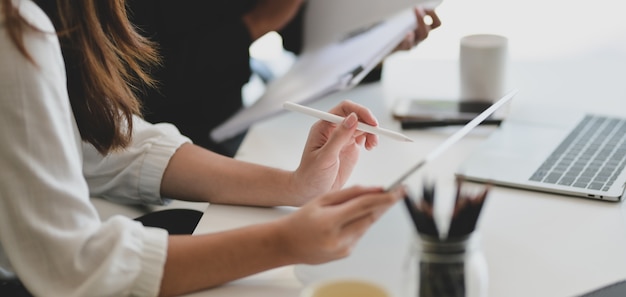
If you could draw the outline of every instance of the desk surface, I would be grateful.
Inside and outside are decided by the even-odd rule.
[[[488,296],[574,296],[626,278],[626,219],[623,203],[612,203],[497,187],[491,191],[479,223],[482,250],[487,260],[489,276]],[[520,90],[509,110],[511,115],[535,112],[543,106],[578,108],[625,116],[623,102],[626,97],[626,60],[601,59],[580,61],[517,63],[512,66],[511,83]],[[346,259],[314,267],[298,266],[297,272],[308,281],[326,277],[351,275],[375,279],[386,285],[397,297],[402,295],[401,283],[404,276],[400,267],[412,232],[405,210],[398,204],[387,213],[368,231],[351,256]],[[456,82],[446,78],[454,78],[455,63],[450,61],[420,61],[418,65],[396,60],[397,79],[359,87],[350,91],[332,95],[311,105],[317,108],[327,109],[343,99],[349,99],[367,106],[378,116],[381,126],[399,130],[399,124],[392,119],[389,111],[392,101],[400,96],[428,96],[451,97],[456,94]],[[286,113],[256,125],[250,130],[237,155],[238,159],[289,169],[297,167],[308,129],[315,120],[295,113]],[[416,143],[400,143],[380,136],[380,144],[374,151],[362,153],[361,159],[348,183],[387,185],[456,130],[451,127],[420,131],[403,131],[415,139]],[[297,296],[303,284],[296,278],[293,265],[268,271],[210,290],[188,296]],[[479,127],[454,147],[435,160],[421,172],[437,180],[438,199],[442,201],[438,212],[443,218],[448,213],[454,184],[453,172],[464,158],[496,127]],[[293,208],[263,208],[210,205],[206,211],[195,233],[199,234],[230,229],[273,219],[290,212]],[[410,78],[414,81],[440,81],[419,86],[420,90],[403,90],[400,81]]]

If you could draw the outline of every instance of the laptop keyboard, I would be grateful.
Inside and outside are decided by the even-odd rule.
[[[560,144],[533,174],[529,179],[532,181],[604,191],[608,190],[615,181],[619,174],[623,171],[626,164],[626,120],[593,115],[586,115],[576,127]]]

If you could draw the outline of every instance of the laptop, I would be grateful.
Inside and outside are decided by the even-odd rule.
[[[516,117],[505,120],[498,129],[469,156],[457,170],[456,174],[473,181],[490,183],[496,185],[609,201],[621,201],[626,183],[626,118],[581,112],[539,112],[540,115]]]

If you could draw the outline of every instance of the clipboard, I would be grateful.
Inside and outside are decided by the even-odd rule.
[[[404,36],[416,28],[417,23],[415,17],[413,6],[422,1],[397,0],[396,4],[403,3],[402,7],[406,7],[390,17],[386,16],[379,20],[349,31],[323,47],[305,40],[305,47],[303,52],[286,74],[270,82],[262,96],[250,106],[239,111],[219,126],[212,130],[209,136],[216,141],[223,141],[238,135],[246,130],[254,123],[284,112],[282,106],[285,101],[289,101],[301,104],[305,104],[324,97],[332,93],[349,89],[355,86],[403,40]],[[314,0],[308,3],[307,11],[320,0]]]

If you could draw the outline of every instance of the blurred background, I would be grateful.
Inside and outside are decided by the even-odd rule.
[[[433,31],[427,40],[412,50],[392,55],[387,59],[408,59],[412,61],[427,60],[456,60],[458,55],[459,39],[465,35],[482,33],[499,34],[509,38],[509,55],[512,60],[532,60],[575,59],[579,56],[605,56],[626,57],[626,24],[621,1],[607,0],[584,1],[580,0],[527,0],[523,1],[505,0],[443,0],[436,10],[443,23],[441,27]],[[294,60],[293,56],[283,51],[280,36],[275,33],[269,33],[250,47],[252,57],[266,62],[279,74],[285,72]],[[258,79],[253,78],[250,83],[244,90],[245,97],[252,102],[264,88]]]
[[[458,52],[458,40],[465,35],[480,33],[500,34],[509,37],[511,44],[511,57],[515,59],[561,57],[565,55],[576,55],[581,53],[595,51],[600,54],[609,47],[616,51],[626,52],[626,24],[621,1],[607,0],[584,1],[580,0],[527,0],[523,1],[507,0],[443,0],[436,10],[444,24],[432,33],[427,41],[410,51],[409,55],[418,59],[455,59]],[[265,60],[280,59],[281,52],[280,36],[271,32],[251,46],[251,56]]]
[[[443,61],[452,64],[458,62],[459,40],[465,35],[486,33],[505,35],[509,40],[509,59],[516,62],[571,61],[595,59],[616,59],[626,66],[626,24],[621,1],[607,0],[584,1],[580,0],[527,0],[523,1],[503,0],[443,0],[436,10],[443,23],[441,27],[431,32],[429,38],[410,51],[395,53],[386,59],[384,65],[384,73],[396,73],[399,68],[410,66],[416,68],[423,64]],[[295,57],[282,49],[280,36],[275,33],[269,33],[251,46],[250,51],[252,57],[266,63],[279,75],[287,71]],[[264,86],[260,79],[253,76],[250,83],[243,90],[245,103],[250,104],[263,92]],[[392,75],[394,80],[385,82],[390,88],[397,90],[409,83],[409,79]],[[427,84],[419,84],[423,94],[445,94],[440,86],[431,86]],[[444,69],[439,73],[431,73],[441,81],[443,77],[450,79],[450,84],[457,84],[456,78],[450,69]]]
[[[437,10],[444,24],[432,33],[428,40],[413,50],[408,54],[418,59],[456,59],[458,52],[458,40],[465,35],[480,33],[490,33],[508,36],[510,43],[510,58],[515,59],[541,59],[579,55],[594,52],[598,54],[608,54],[612,51],[626,53],[626,20],[620,7],[620,1],[602,0],[593,1],[569,0],[526,0],[522,1],[506,0],[444,0]]]

